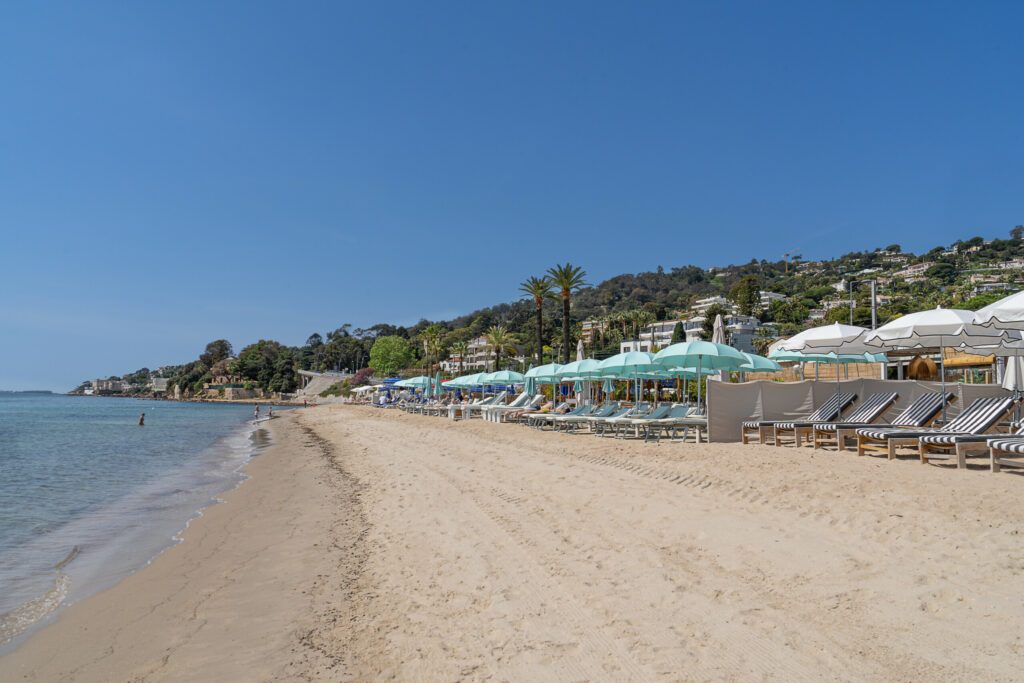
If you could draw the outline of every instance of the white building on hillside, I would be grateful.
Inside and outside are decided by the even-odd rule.
[[[761,290],[760,292],[759,303],[762,310],[767,310],[774,301],[785,301],[788,297],[782,294]]]
[[[733,310],[733,305],[725,297],[719,296],[715,296],[697,300],[691,308],[694,313],[698,315],[701,315],[711,307],[716,305],[725,307],[728,310]]]
[[[646,342],[652,347],[660,350],[670,345],[676,324],[684,322],[678,318],[673,320],[661,321],[652,324],[646,327],[640,332],[639,336],[640,342]]]

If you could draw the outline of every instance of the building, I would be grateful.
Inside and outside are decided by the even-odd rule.
[[[644,351],[645,352],[653,352],[650,341],[634,340],[620,341],[620,353]]]
[[[730,315],[724,321],[730,345],[739,350],[754,354],[755,350],[753,342],[758,330],[762,327],[759,319],[752,316]]]
[[[149,389],[154,394],[159,394],[166,393],[168,388],[169,380],[168,378],[158,377],[152,377],[150,380]]]
[[[660,321],[647,326],[639,333],[639,341],[645,342],[650,346],[659,350],[668,346],[672,343],[672,338],[676,325],[684,321],[679,319],[672,320]]]
[[[741,351],[754,352],[753,340],[757,333],[763,326],[758,318],[751,316],[745,316],[733,313],[723,317],[723,321],[727,335],[729,344]],[[687,342],[703,340],[703,328],[705,320],[704,316],[696,316],[681,322],[683,322]]]
[[[998,282],[991,282],[987,283],[980,283],[975,286],[972,291],[975,295],[983,293],[996,292],[1014,292],[1019,290],[1018,286],[1012,283]]]
[[[467,344],[467,351],[463,366],[463,372],[469,372],[490,371],[494,356],[486,337],[481,336],[470,340]]]
[[[762,290],[760,293],[759,303],[762,310],[766,310],[770,308],[773,301],[785,301],[788,297],[781,294]]]
[[[826,315],[827,311],[823,308],[816,308],[810,310],[808,314],[808,321],[819,321],[824,319]]]
[[[588,346],[595,344],[595,339],[599,334],[603,334],[608,329],[609,323],[605,320],[595,319],[581,321],[581,337]]]
[[[120,380],[114,380],[94,379],[92,383],[93,394],[95,395],[115,393],[119,393],[123,391],[125,387],[125,383]]]
[[[691,307],[691,309],[696,315],[701,315],[710,308],[717,305],[725,307],[728,310],[732,310],[733,306],[725,297],[719,296],[715,296],[697,300]]]
[[[467,344],[467,351],[465,360],[463,364],[463,372],[469,372],[494,371],[494,352],[484,335],[470,340]],[[522,352],[522,348],[517,345],[515,355],[502,354],[502,366],[508,363],[513,364],[517,363],[521,364],[525,362],[525,357]],[[448,367],[458,369],[457,355],[447,359],[451,361],[454,357],[456,362]],[[445,368],[444,361],[441,368]],[[448,368],[449,372],[454,371]]]
[[[1019,258],[1004,262],[998,264],[998,268],[1005,270],[1019,270],[1024,269],[1024,259]]]
[[[909,281],[915,281],[912,279],[920,279],[928,269],[936,264],[933,262],[921,262],[923,263],[914,264],[893,273],[893,277],[899,277]]]

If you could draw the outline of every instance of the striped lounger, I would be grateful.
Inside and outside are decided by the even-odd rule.
[[[913,401],[887,425],[879,425],[883,427],[902,427],[919,428],[928,426],[940,415],[943,403],[942,395],[937,392],[926,392]],[[846,422],[827,423],[815,425],[814,430],[815,449],[826,442],[834,439],[839,450],[845,450],[847,439],[857,439],[856,430],[860,428],[868,428],[876,425],[872,423],[856,423],[851,419]],[[945,402],[949,402],[955,399],[955,395],[948,392],[945,395]]]
[[[789,433],[793,434],[795,447],[800,447],[802,443],[802,437],[810,438],[814,425],[818,423],[832,421],[839,417],[843,411],[856,399],[856,394],[849,392],[837,392],[830,400],[838,398],[838,403],[833,403],[832,414],[822,419],[814,419],[810,417],[804,420],[774,423],[773,430],[774,445],[780,448],[783,444],[782,437]]]
[[[959,416],[941,428],[893,428],[882,427],[862,428],[857,430],[858,446],[858,455],[863,455],[868,451],[886,451],[890,460],[895,459],[897,446],[917,446],[921,437],[938,436],[954,437],[960,435],[981,434],[990,430],[1010,409],[1014,402],[1012,398],[978,398],[961,412]]]
[[[796,424],[777,421],[770,421],[754,420],[752,421],[744,421],[741,425],[741,440],[743,444],[749,443],[750,433],[758,433],[760,444],[767,444],[768,435],[774,436],[774,429],[777,424]],[[832,421],[838,416],[841,396],[834,393],[828,400],[807,416],[801,422],[819,423]],[[851,396],[850,400],[852,401],[852,394],[844,394],[844,396]],[[848,405],[849,401],[842,405]]]
[[[1024,438],[1009,438],[990,438],[987,442],[990,454],[992,472],[1000,472],[1002,467],[1024,468],[1024,445]]]
[[[922,437],[919,441],[919,453],[922,463],[926,464],[935,459],[951,459],[956,456],[958,469],[966,469],[966,458],[971,451],[976,455],[984,455],[990,453],[987,442],[993,439],[993,434],[989,433],[958,435],[951,434],[933,435]],[[1001,438],[1006,439],[1024,436],[1024,426],[1016,428],[1011,434],[1003,434]]]
[[[869,396],[860,403],[851,414],[846,417],[843,422],[832,422],[815,424],[811,427],[814,449],[819,449],[825,440],[835,439],[840,450],[844,450],[844,444],[838,438],[837,432],[839,427],[851,424],[859,426],[867,426],[877,422],[886,411],[891,407],[898,397],[896,392],[879,392]]]

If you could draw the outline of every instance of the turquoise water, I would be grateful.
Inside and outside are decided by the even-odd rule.
[[[242,481],[240,469],[266,439],[265,431],[251,427],[252,407],[242,405],[198,404],[97,397],[34,396],[0,395],[0,645],[9,648],[17,637],[54,614],[60,607],[111,585],[141,567],[174,542],[189,521],[221,493]],[[146,412],[146,426],[137,426],[140,412]]]

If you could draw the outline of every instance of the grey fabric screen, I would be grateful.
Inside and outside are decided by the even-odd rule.
[[[708,423],[708,440],[719,442],[740,441],[740,424],[746,420],[796,420],[808,414],[835,393],[838,384],[833,381],[805,381],[784,383],[761,380],[737,384],[718,382],[707,382]],[[877,392],[898,392],[897,401],[880,422],[886,422],[902,410],[925,391],[940,391],[941,383],[904,380],[855,379],[839,382],[838,386],[857,395],[858,401],[869,394]],[[947,409],[947,418],[955,418],[963,407],[978,398],[1009,395],[1007,391],[996,385],[946,383],[946,390],[957,398]],[[857,401],[846,412],[852,410]]]

